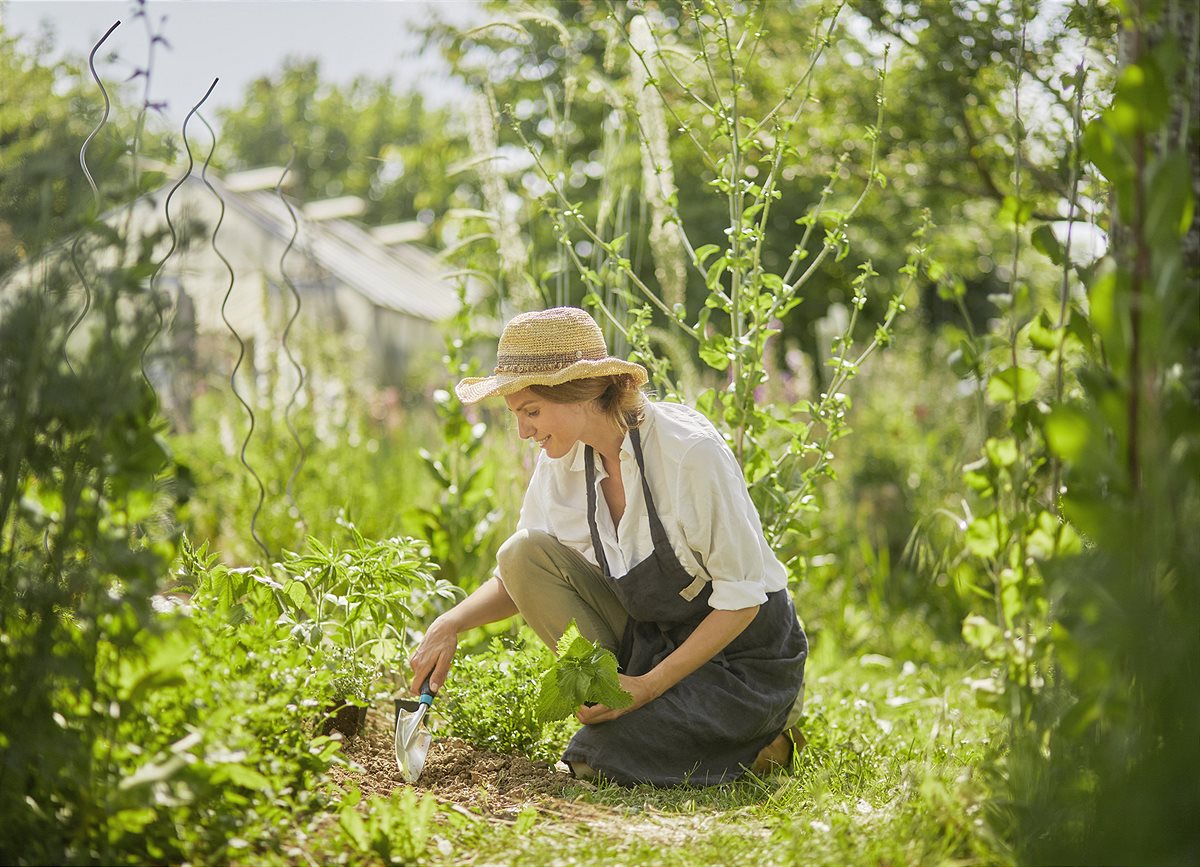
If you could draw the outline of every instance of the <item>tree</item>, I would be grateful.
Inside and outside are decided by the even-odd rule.
[[[79,167],[79,147],[102,117],[103,99],[90,79],[82,80],[80,64],[68,61],[45,64],[41,58],[52,53],[48,39],[26,49],[0,25],[0,275],[40,254],[46,246],[79,230],[93,204],[93,195]],[[125,193],[130,178],[119,167],[127,145],[111,128],[98,134],[87,150],[88,165],[99,187],[100,201],[109,203]],[[124,114],[118,105],[113,122],[117,124]]]
[[[432,223],[452,200],[456,184],[451,167],[468,153],[462,123],[446,109],[429,109],[419,94],[400,92],[394,80],[358,78],[345,87],[322,83],[317,60],[289,60],[277,74],[259,79],[247,86],[241,106],[220,111],[221,131],[217,159],[228,170],[287,164],[295,151],[290,189],[304,201],[354,194],[368,203],[361,220],[370,225],[417,219]]]

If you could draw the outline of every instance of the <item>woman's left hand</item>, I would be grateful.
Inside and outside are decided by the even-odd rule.
[[[660,694],[654,687],[647,676],[630,676],[618,674],[621,687],[633,696],[633,703],[626,707],[615,709],[602,704],[597,704],[590,707],[581,706],[576,715],[578,720],[584,724],[608,722],[645,705]]]

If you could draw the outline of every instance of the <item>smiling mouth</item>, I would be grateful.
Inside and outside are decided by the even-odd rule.
[[[546,444],[551,437],[549,435],[545,438],[537,441],[539,446],[545,448]]]

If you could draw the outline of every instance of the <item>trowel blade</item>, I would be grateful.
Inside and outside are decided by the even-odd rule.
[[[404,754],[405,758],[401,765],[401,773],[406,782],[413,783],[420,777],[427,759],[433,737],[430,732],[423,730],[415,733],[412,737]]]
[[[404,780],[410,783],[415,782],[423,768],[433,736],[420,725],[429,705],[397,700],[397,716],[394,742],[397,765]]]

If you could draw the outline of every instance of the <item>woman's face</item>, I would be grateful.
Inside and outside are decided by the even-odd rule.
[[[555,403],[539,396],[528,388],[505,397],[505,402],[516,418],[519,436],[537,443],[552,458],[562,458],[583,437],[594,414],[589,412],[589,403],[565,404]]]

